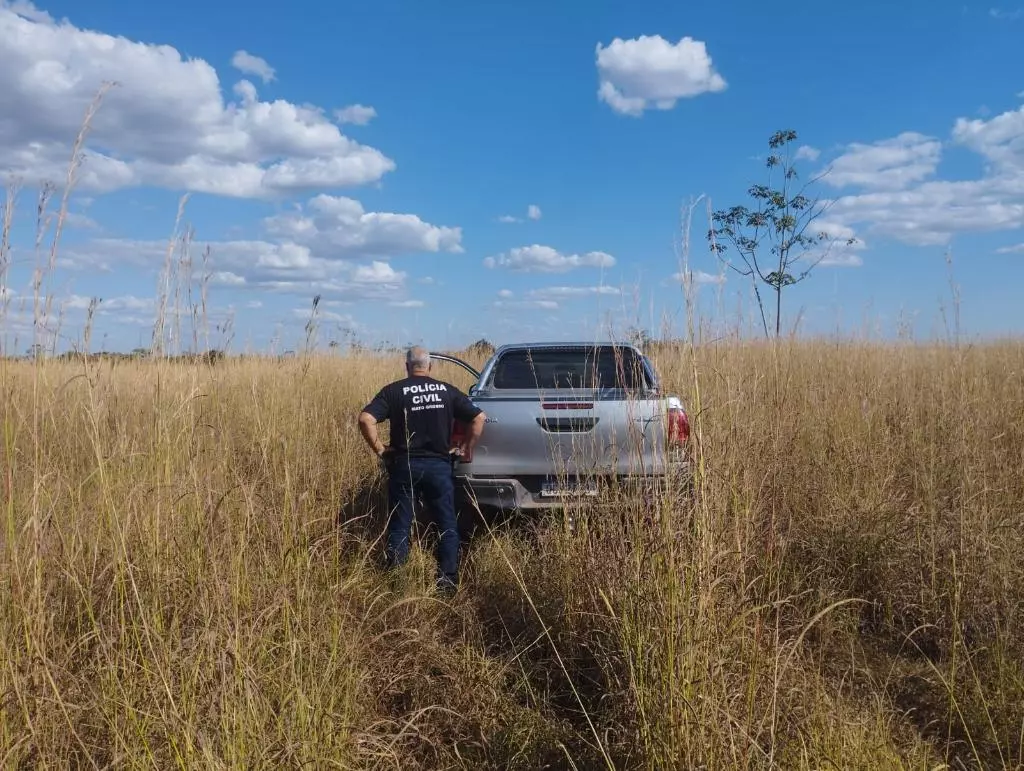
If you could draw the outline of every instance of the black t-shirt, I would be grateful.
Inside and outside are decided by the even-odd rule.
[[[469,422],[482,411],[455,386],[424,375],[415,375],[392,383],[384,387],[364,409],[379,422],[390,420],[390,446],[396,454],[412,457],[449,457],[452,424],[454,419]]]

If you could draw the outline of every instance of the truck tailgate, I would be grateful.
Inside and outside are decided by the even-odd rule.
[[[664,406],[659,398],[636,398],[614,388],[600,391],[563,391],[548,395],[532,390],[520,392],[504,391],[499,395],[478,395],[473,400],[487,413],[489,426],[474,451],[472,463],[466,464],[459,471],[477,477],[500,476],[566,475],[571,476],[657,474],[665,472]]]

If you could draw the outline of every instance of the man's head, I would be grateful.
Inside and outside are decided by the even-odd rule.
[[[430,371],[431,363],[429,352],[424,348],[417,346],[408,349],[406,356],[406,369],[409,376],[426,374]]]

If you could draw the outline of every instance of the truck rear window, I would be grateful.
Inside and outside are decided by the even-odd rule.
[[[510,350],[501,356],[495,366],[492,382],[494,389],[562,389],[613,388],[633,390],[649,386],[648,377],[641,358],[632,348],[598,347],[556,349]]]

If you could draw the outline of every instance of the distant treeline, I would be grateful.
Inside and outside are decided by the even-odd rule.
[[[0,356],[0,359],[21,360],[46,359],[52,361],[79,362],[132,362],[148,360],[177,363],[213,365],[226,359],[234,361],[277,359],[281,360],[294,358],[301,355],[302,351],[287,350],[281,353],[263,353],[255,352],[230,354],[220,349],[213,349],[198,353],[164,354],[152,354],[149,349],[138,348],[129,352],[113,351],[84,352],[80,351],[67,351],[56,355],[27,353],[21,356]],[[348,355],[395,355],[403,353],[407,347],[390,345],[371,347],[356,343],[348,346],[347,351]],[[495,352],[496,346],[486,339],[481,339],[460,350],[446,350],[451,355],[462,355],[477,358],[487,358]],[[649,338],[629,341],[637,345],[646,353],[651,355],[677,348],[684,342],[677,340],[654,340]]]

